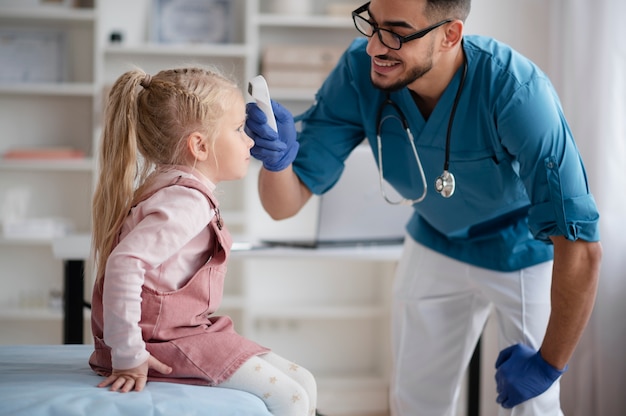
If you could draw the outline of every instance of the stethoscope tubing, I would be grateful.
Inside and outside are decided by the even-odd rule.
[[[377,129],[376,133],[378,156],[379,174],[380,190],[385,201],[393,205],[413,205],[423,201],[427,194],[427,181],[407,119],[398,105],[391,98],[388,92],[386,98],[377,111]],[[395,118],[399,120],[406,132],[420,173],[423,186],[423,192],[417,199],[409,199],[403,198],[396,201],[390,199],[387,195],[384,189],[384,173],[382,155],[382,140],[381,135],[382,125],[390,118]],[[435,179],[435,188],[437,192],[445,198],[451,197],[454,193],[456,186],[456,182],[454,176],[449,170],[449,166],[451,139],[452,128],[456,111],[464,85],[467,74],[468,67],[467,60],[463,60],[463,71],[459,85],[456,92],[451,111],[446,134],[445,157],[444,155],[443,173]],[[383,109],[389,105],[397,112],[398,116],[388,115],[383,118]]]
[[[384,104],[379,109],[378,116],[377,139],[379,182],[381,194],[387,203],[394,205],[406,205],[411,206],[424,200],[427,194],[428,185],[419,154],[418,154],[413,136],[408,125],[408,122],[400,108],[388,96]],[[423,186],[423,193],[416,199],[410,199],[402,198],[396,201],[389,198],[384,188],[384,173],[382,154],[382,145],[381,132],[382,124],[391,117],[399,120],[405,130],[420,173]],[[385,105],[390,105],[395,108],[400,117],[389,115],[382,118],[382,111]]]

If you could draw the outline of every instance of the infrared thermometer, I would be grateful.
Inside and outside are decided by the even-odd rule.
[[[272,129],[277,132],[276,120],[272,109],[268,86],[266,80],[262,75],[258,75],[249,81],[248,86],[248,92],[254,99],[261,110],[263,111],[267,118],[267,122]]]

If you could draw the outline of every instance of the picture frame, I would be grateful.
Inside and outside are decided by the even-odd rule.
[[[232,0],[153,0],[152,7],[152,40],[157,43],[178,44],[205,44],[228,43],[232,42],[233,22],[233,7]]]

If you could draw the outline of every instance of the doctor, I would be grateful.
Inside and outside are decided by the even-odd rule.
[[[561,415],[558,380],[565,370],[591,314],[595,298],[601,258],[598,225],[599,216],[580,157],[557,96],[548,78],[536,65],[506,45],[485,37],[464,35],[464,22],[470,10],[470,0],[373,0],[352,12],[355,26],[364,37],[353,42],[317,94],[316,102],[302,117],[302,131],[297,135],[292,116],[279,103],[272,103],[278,123],[277,135],[265,124],[266,118],[255,104],[249,104],[247,128],[256,143],[251,153],[263,162],[258,188],[264,208],[275,220],[295,215],[313,194],[323,194],[337,182],[349,153],[366,137],[370,144],[382,175],[381,191],[388,202],[412,204],[415,211],[406,228],[408,233],[393,289],[393,373],[390,397],[393,415],[454,415],[461,380],[488,316],[494,311],[499,327],[499,356],[494,364],[500,415]],[[387,199],[386,186],[394,186],[404,200]]]

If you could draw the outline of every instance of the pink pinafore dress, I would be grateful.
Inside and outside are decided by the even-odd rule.
[[[173,372],[165,376],[150,369],[148,380],[204,385],[216,385],[227,379],[246,361],[253,356],[265,353],[269,350],[237,334],[229,317],[213,315],[221,303],[227,260],[232,243],[232,239],[219,214],[218,205],[209,189],[197,180],[179,177],[164,186],[180,185],[199,190],[205,195],[216,213],[208,225],[212,230],[213,241],[209,243],[213,248],[213,254],[209,259],[184,286],[177,290],[168,292],[160,292],[144,286],[142,290],[142,314],[140,324],[143,339],[150,354],[173,368]],[[102,301],[103,279],[97,279],[92,298],[92,329],[94,336],[95,350],[88,361],[97,374],[108,375],[112,372],[111,350],[103,341],[103,312]],[[133,206],[150,197],[159,188],[137,199]]]

